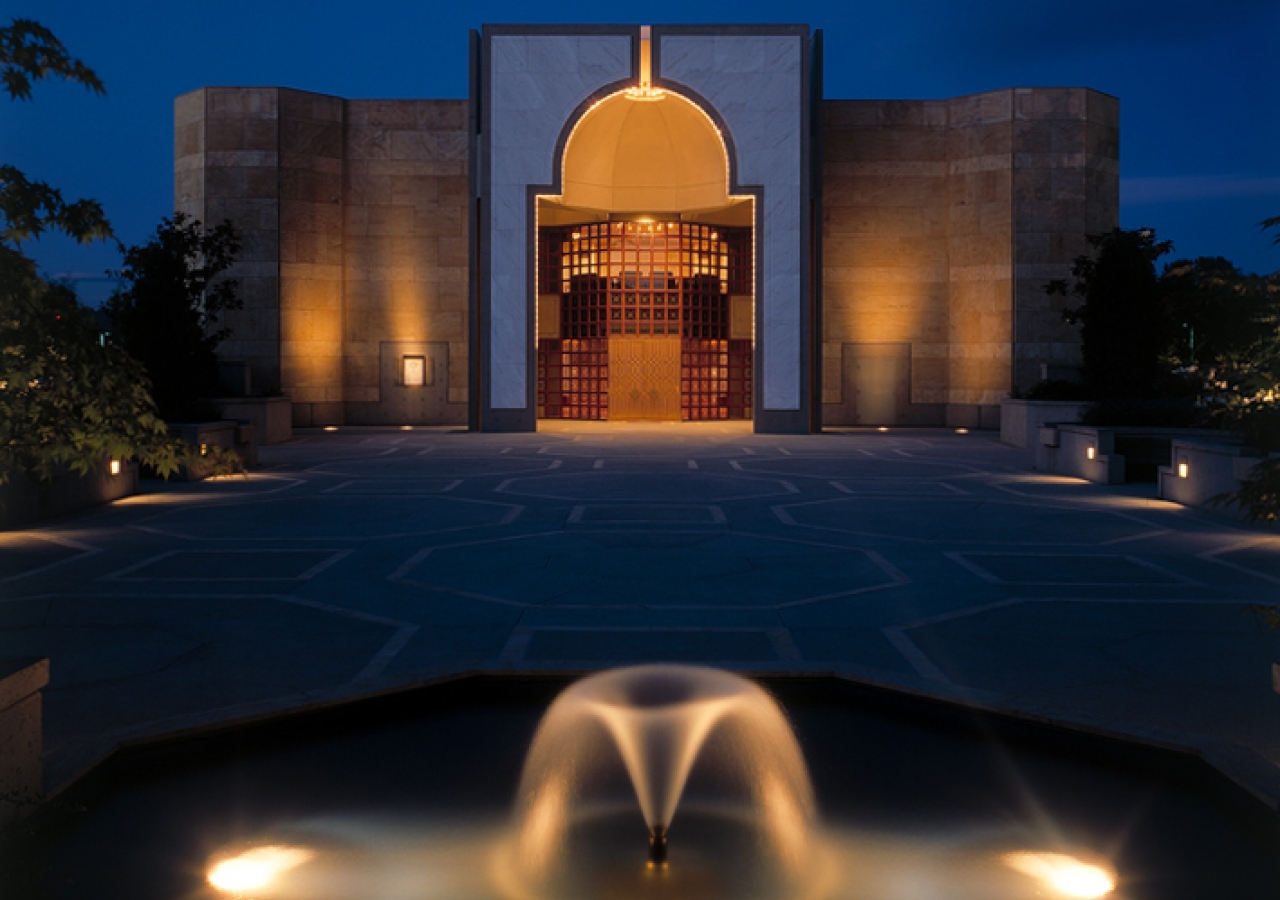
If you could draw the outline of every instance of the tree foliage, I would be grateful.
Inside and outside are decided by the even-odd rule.
[[[1081,305],[1063,312],[1068,322],[1080,324],[1085,385],[1097,399],[1144,398],[1158,394],[1165,331],[1160,288],[1154,262],[1173,248],[1170,241],[1157,241],[1153,229],[1117,230],[1087,237],[1095,253],[1075,258],[1072,268],[1073,283],[1057,279],[1046,286],[1047,293],[1078,298]]]
[[[163,417],[188,421],[202,417],[201,401],[216,395],[218,384],[216,348],[229,332],[216,326],[223,311],[242,308],[236,281],[221,277],[234,262],[241,247],[239,233],[228,220],[210,230],[180,212],[162,222],[148,243],[127,249],[120,277],[125,284],[112,295],[106,307],[115,337],[128,352],[142,362],[152,382],[156,401]]]
[[[21,471],[36,481],[49,482],[65,468],[82,475],[105,467],[109,459],[139,459],[166,477],[175,471],[184,459],[185,448],[167,434],[148,393],[146,376],[138,362],[102,341],[91,311],[79,304],[70,288],[38,279],[32,267],[25,290],[0,293],[0,483],[13,471]]]
[[[93,313],[79,304],[71,288],[41,279],[34,262],[22,251],[21,242],[39,237],[46,230],[60,231],[83,243],[110,237],[111,229],[97,201],[65,202],[58,191],[41,182],[29,180],[13,166],[0,165],[0,484],[18,472],[45,484],[67,470],[83,475],[104,468],[110,459],[137,459],[164,476],[198,459],[184,443],[169,435],[155,408],[144,368],[122,350],[102,340]],[[0,30],[0,77],[12,99],[29,99],[32,81],[61,76],[101,93],[103,84],[82,62],[70,58],[50,32],[32,21],[18,20]],[[201,468],[221,474],[242,469],[238,456],[219,450],[199,461]]]
[[[1264,230],[1277,229],[1277,233],[1273,239],[1273,243],[1280,245],[1280,216],[1266,219],[1260,223],[1260,227]]]
[[[1228,393],[1250,397],[1273,390],[1280,381],[1280,333],[1280,301],[1274,279],[1246,274],[1222,257],[1204,257],[1193,260],[1179,260],[1167,265],[1160,280],[1167,323],[1167,353],[1170,364],[1195,374],[1202,382],[1202,392],[1219,397]]]
[[[14,18],[9,26],[0,29],[0,78],[7,93],[15,100],[26,100],[31,98],[32,82],[54,77],[78,83],[99,94],[105,94],[105,87],[95,73],[81,61],[70,56],[60,41],[46,28],[31,20]]]

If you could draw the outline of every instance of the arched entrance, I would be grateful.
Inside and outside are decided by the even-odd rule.
[[[654,88],[643,78],[640,86],[607,96],[582,115],[565,142],[561,162],[561,194],[537,197],[537,414],[539,418],[684,420],[751,419],[753,406],[755,197],[729,194],[729,161],[723,138],[704,110],[678,93]]]

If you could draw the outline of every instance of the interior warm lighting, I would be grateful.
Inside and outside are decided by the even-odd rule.
[[[1086,450],[1086,458],[1089,460],[1095,460],[1096,451],[1093,446],[1089,446]]]
[[[402,425],[401,428],[402,431],[411,431],[413,430],[413,426],[411,425]]]
[[[324,431],[329,432],[334,432],[338,431],[338,426],[331,425],[329,426],[324,426]]]
[[[641,26],[640,53],[640,72],[639,85],[626,89],[626,94],[629,99],[643,101],[655,101],[663,99],[666,91],[652,86],[652,55],[651,32],[649,26]]]
[[[1179,478],[1187,479],[1189,470],[1188,463],[1184,461],[1178,463],[1177,470]]]
[[[961,427],[956,429],[954,433],[962,435],[969,433],[969,429]]]
[[[200,456],[206,456],[208,452],[208,445],[203,442],[200,446]]]
[[[109,466],[110,475],[119,475],[122,469],[121,461],[117,459],[111,459]]]
[[[207,877],[210,884],[220,891],[238,895],[248,891],[259,890],[269,885],[280,875],[302,864],[314,856],[312,851],[302,848],[275,846],[265,846],[253,849],[235,857],[221,860],[210,868]]]
[[[890,429],[886,426],[881,426],[876,429],[880,432],[885,433],[889,431]]]
[[[1100,898],[1112,892],[1116,886],[1114,876],[1101,867],[1085,863],[1065,854],[1028,852],[1016,852],[1005,855],[1004,860],[1007,865],[1016,870],[1040,880],[1043,886],[1054,892],[1056,896],[1070,898]]]

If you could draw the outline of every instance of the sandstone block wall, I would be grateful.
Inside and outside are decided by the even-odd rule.
[[[222,357],[250,362],[255,389],[271,392],[282,388],[281,365],[280,295],[279,90],[274,88],[209,88],[182,95],[175,100],[175,208],[211,225],[230,218],[241,230],[245,247],[231,275],[240,280],[244,310],[227,313],[224,321],[233,334],[220,348]]]
[[[380,345],[384,343],[447,343],[447,409],[432,417],[435,423],[465,423],[468,392],[469,327],[468,320],[468,101],[347,101],[345,208],[345,292],[346,296],[345,345],[348,423],[387,423],[380,409]]]
[[[232,275],[240,280],[246,309],[226,316],[233,335],[220,348],[223,358],[249,360],[257,390],[282,391],[292,399],[294,423],[302,426],[351,423],[433,424],[465,422],[468,385],[467,101],[355,101],[279,88],[205,88],[175,101],[175,207],[211,224],[230,218],[242,231],[245,247]],[[448,375],[439,403],[413,423],[400,422],[404,403],[385,401],[386,344],[414,346],[429,342],[445,348]]]
[[[1011,89],[940,101],[827,101],[824,106],[824,333],[823,386],[824,420],[829,424],[852,424],[846,344],[910,343],[910,406],[899,418],[903,424],[987,425],[994,422],[999,401],[1013,389],[1025,389],[1039,380],[1041,363],[1070,366],[1079,364],[1078,332],[1061,320],[1061,306],[1042,292],[1048,279],[1067,277],[1072,259],[1086,250],[1085,235],[1118,225],[1118,100],[1088,89]]]
[[[823,109],[823,418],[826,424],[854,424],[856,402],[851,377],[876,377],[893,392],[894,421],[904,424],[992,425],[1002,396],[1038,381],[1042,365],[1079,365],[1078,333],[1061,320],[1062,303],[1042,293],[1047,280],[1068,276],[1071,260],[1087,249],[1083,236],[1118,225],[1118,100],[1087,89],[1011,89],[939,101],[825,101]],[[234,334],[222,347],[223,357],[250,361],[255,387],[290,395],[295,425],[464,423],[468,399],[468,101],[353,101],[279,88],[206,88],[175,101],[175,207],[211,224],[228,217],[242,229],[246,246],[236,269],[247,308],[225,319]],[[395,385],[397,353],[430,354],[436,378],[429,397]]]
[[[1088,89],[1018,89],[1013,91],[1015,140],[1013,190],[1015,237],[1014,246],[1015,308],[1017,312],[1015,386],[1022,391],[1039,381],[1042,362],[1054,367],[1080,365],[1078,330],[1062,321],[1061,310],[1075,302],[1046,296],[1042,286],[1050,279],[1068,277],[1072,259],[1089,251],[1084,235],[1109,231],[1119,225],[1119,99]]]
[[[823,166],[823,419],[829,424],[851,424],[851,399],[843,395],[851,386],[842,377],[844,344],[910,344],[910,415],[924,425],[940,419],[948,399],[949,303],[947,108],[943,101],[827,101],[824,105]]]

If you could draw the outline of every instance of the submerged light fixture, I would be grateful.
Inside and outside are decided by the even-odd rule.
[[[1065,854],[1041,852],[1015,852],[1006,854],[1003,859],[1009,867],[1037,879],[1050,891],[1052,896],[1093,900],[1110,894],[1115,889],[1115,878],[1111,873],[1099,866],[1086,863]]]
[[[252,849],[237,856],[223,859],[210,867],[207,876],[208,882],[219,891],[237,896],[267,887],[280,875],[310,860],[315,854],[306,848],[269,845]]]

